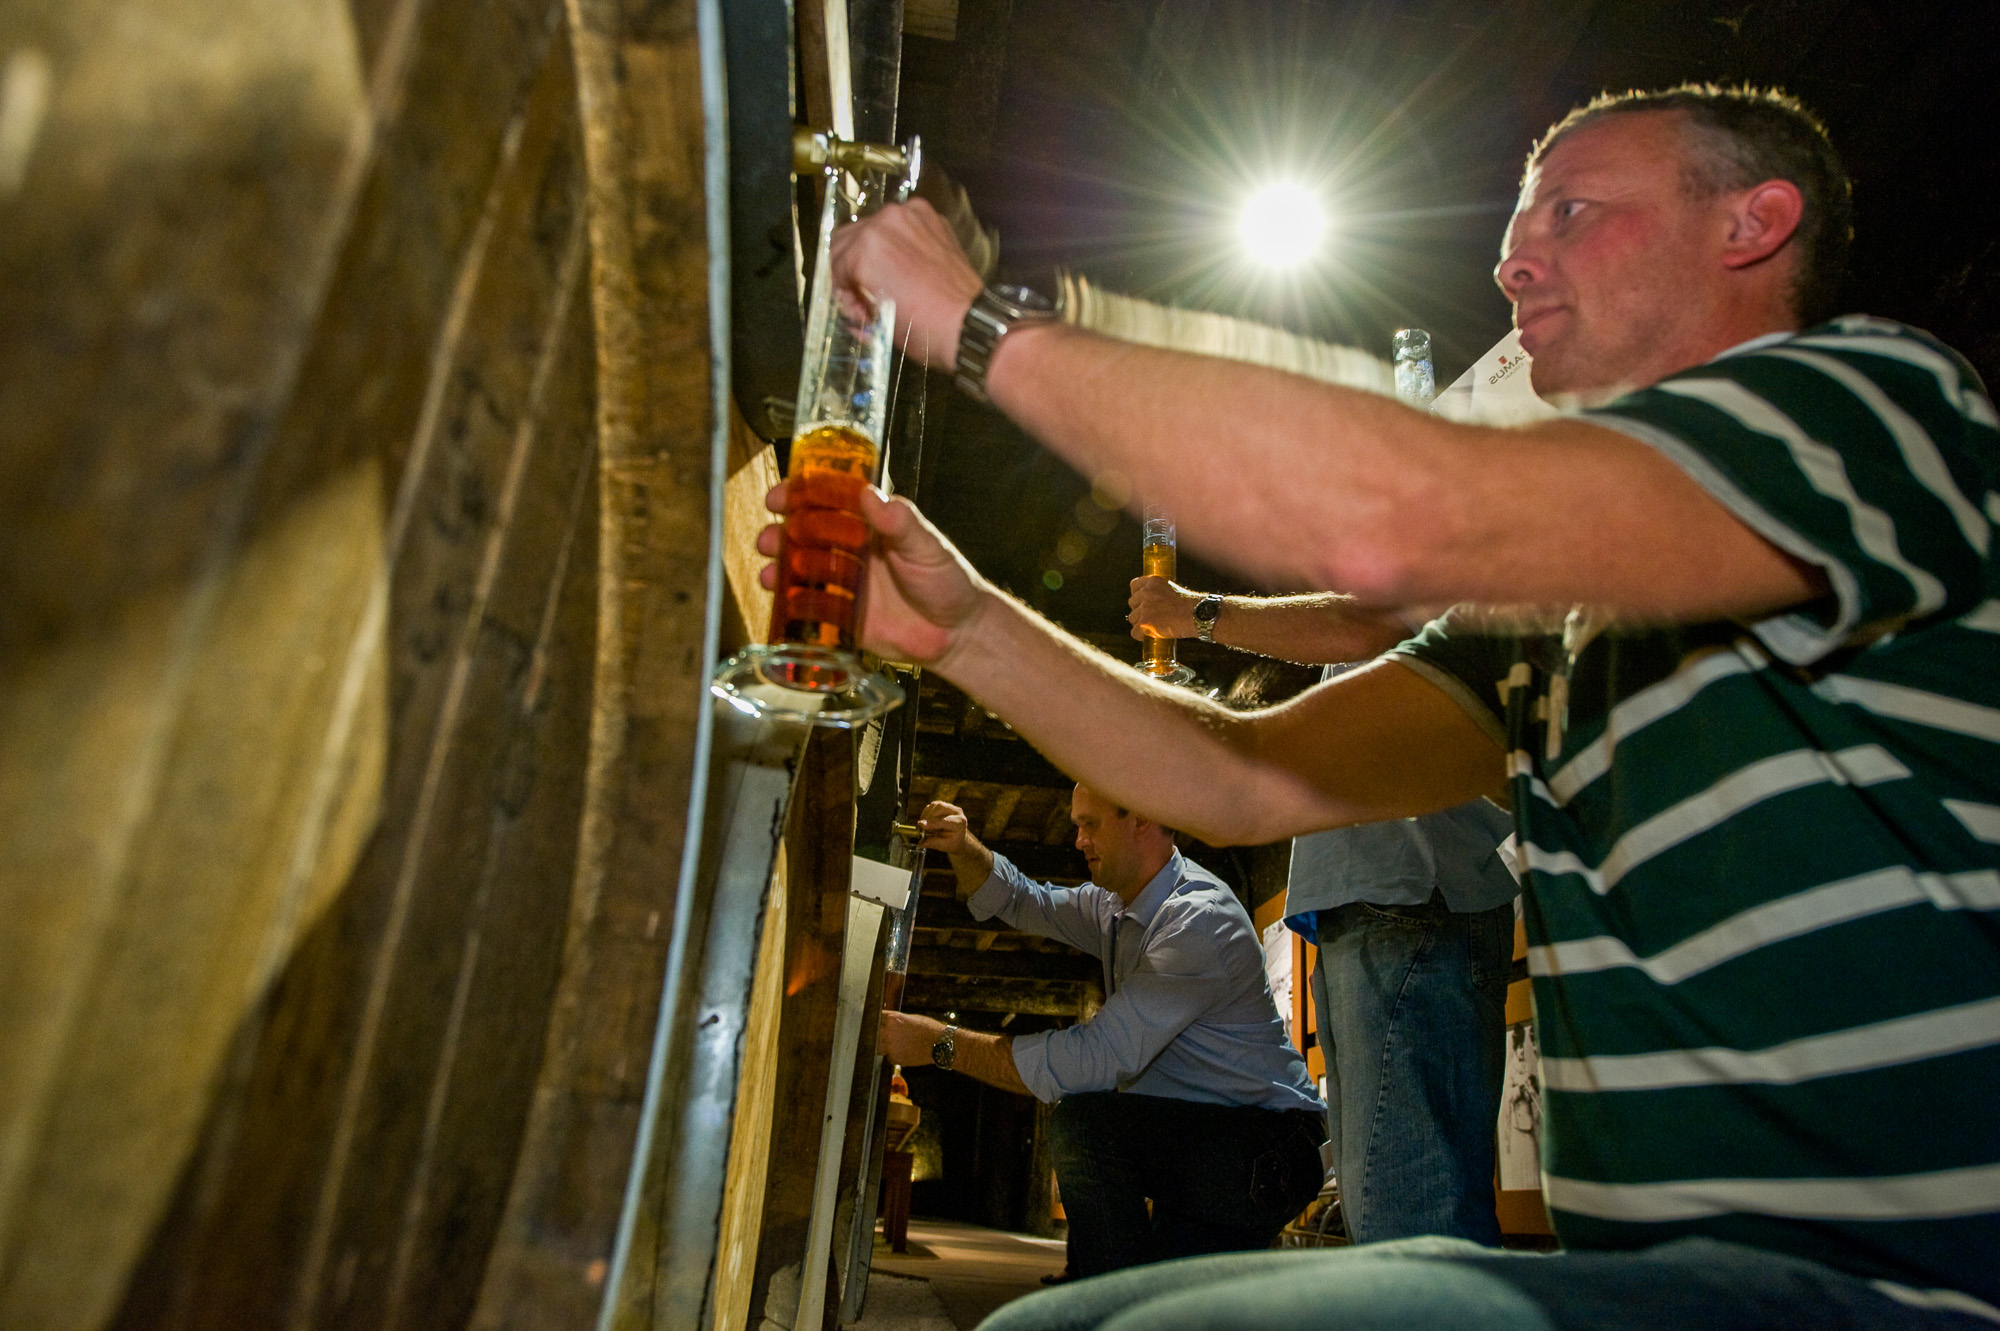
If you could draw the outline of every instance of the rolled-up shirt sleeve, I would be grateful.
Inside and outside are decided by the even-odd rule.
[[[1117,898],[1095,887],[1061,888],[1033,881],[1003,855],[994,854],[994,870],[984,884],[966,902],[973,916],[981,920],[998,917],[1015,929],[1064,942],[1102,960],[1110,928],[1117,909]]]
[[[1196,1020],[1211,1003],[1220,963],[1213,936],[1183,921],[1179,927],[1159,932],[1149,943],[1139,964],[1093,1018],[1070,1028],[1017,1037],[1011,1046],[1016,1070],[1036,1099],[1053,1103],[1068,1095],[1123,1088],[1135,1081],[1164,1049]]]

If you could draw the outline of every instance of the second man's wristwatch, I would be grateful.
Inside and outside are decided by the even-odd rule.
[[[1223,597],[1218,594],[1207,594],[1199,601],[1192,612],[1198,638],[1204,642],[1214,642],[1213,631],[1223,605]]]
[[[933,1065],[942,1070],[951,1071],[955,1060],[955,1046],[954,1037],[957,1027],[947,1024],[933,1046],[931,1052]]]
[[[1061,316],[1051,299],[1023,286],[993,285],[983,289],[966,314],[959,334],[954,384],[978,402],[989,402],[985,379],[999,342],[1010,332],[1023,325],[1054,322]]]

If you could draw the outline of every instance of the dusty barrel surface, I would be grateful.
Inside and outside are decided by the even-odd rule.
[[[13,5],[0,21],[0,652],[0,1303],[0,1326],[48,1328],[591,1325],[598,1314],[633,1156],[680,875],[717,607],[710,603],[715,421],[696,4],[538,0],[96,0]]]

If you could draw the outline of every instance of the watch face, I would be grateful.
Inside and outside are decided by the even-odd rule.
[[[1198,623],[1211,624],[1218,618],[1222,603],[1220,597],[1204,597],[1193,610],[1192,616]]]
[[[993,287],[994,292],[1006,301],[1027,311],[1049,312],[1054,310],[1053,300],[1025,286],[1006,284],[998,284]]]

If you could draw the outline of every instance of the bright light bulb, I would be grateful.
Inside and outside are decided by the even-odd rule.
[[[1327,217],[1321,198],[1311,189],[1293,182],[1278,182],[1259,189],[1246,202],[1239,217],[1239,236],[1251,259],[1273,268],[1291,267],[1308,259],[1318,251],[1327,229]]]

